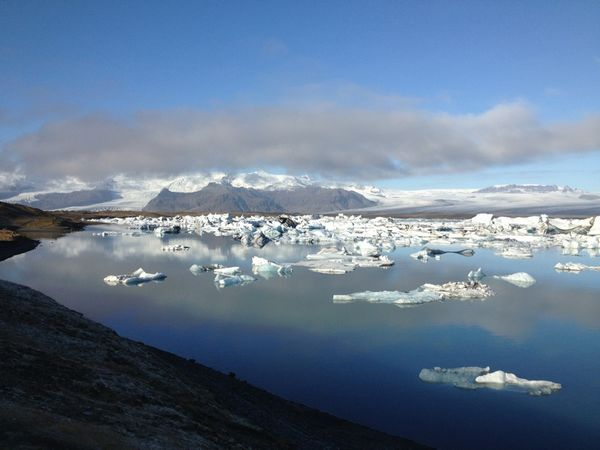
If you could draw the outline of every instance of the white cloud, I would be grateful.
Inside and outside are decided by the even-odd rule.
[[[4,149],[29,175],[52,178],[74,175],[86,181],[99,180],[116,173],[141,174],[174,174],[193,171],[224,170],[229,171],[260,167],[282,167],[293,173],[308,173],[330,177],[374,179],[397,177],[401,175],[464,171],[490,166],[530,161],[550,155],[600,150],[600,116],[591,116],[576,122],[544,124],[539,120],[531,107],[523,102],[501,103],[480,114],[458,115],[426,112],[415,109],[381,110],[331,107],[309,108],[288,107],[252,108],[212,112],[193,110],[141,112],[129,120],[120,120],[106,115],[98,114],[57,122],[48,123],[35,132],[26,134],[4,145]]]

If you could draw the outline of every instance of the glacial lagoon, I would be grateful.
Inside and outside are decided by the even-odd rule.
[[[122,225],[96,225],[57,240],[43,240],[39,248],[0,263],[0,278],[28,285],[128,337],[195,360],[284,397],[372,427],[441,448],[594,448],[600,439],[600,272],[563,273],[553,270],[557,263],[577,262],[592,266],[600,265],[600,259],[583,250],[576,255],[565,255],[560,247],[534,249],[532,258],[510,259],[500,257],[494,249],[475,247],[472,258],[450,253],[424,263],[409,257],[423,246],[398,247],[387,254],[396,264],[388,268],[359,268],[343,275],[326,275],[295,266],[289,276],[257,277],[254,283],[217,289],[212,273],[191,273],[191,264],[219,264],[238,267],[250,276],[253,255],[281,262],[297,262],[322,248],[315,245],[268,244],[262,248],[244,246],[229,236],[188,233],[158,237],[153,233],[132,233]],[[367,291],[410,291],[424,284],[466,280],[466,273],[481,267],[488,276],[483,280],[496,294],[483,300],[447,301],[400,308],[392,304],[333,303],[333,295]],[[563,388],[547,396],[533,396],[511,390],[461,389],[451,385],[426,383],[418,378],[422,368],[490,367],[533,380],[553,380]],[[106,275],[130,273],[139,268],[168,275],[164,282],[130,286],[110,286],[102,280]],[[526,272],[535,278],[536,284],[524,289],[492,276]],[[163,251],[167,245],[189,246],[188,251]],[[457,245],[437,247],[452,251],[463,247]]]

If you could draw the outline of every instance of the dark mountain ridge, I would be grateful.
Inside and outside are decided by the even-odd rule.
[[[229,184],[215,183],[210,183],[205,187],[198,191],[190,193],[174,192],[164,189],[144,207],[142,211],[167,212],[256,212],[319,213],[363,208],[376,205],[376,203],[355,192],[337,188],[333,189],[312,186],[300,187],[295,189],[266,191],[251,188],[235,187]]]

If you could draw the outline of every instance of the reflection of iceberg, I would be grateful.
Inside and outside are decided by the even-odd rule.
[[[568,263],[557,263],[554,267],[556,271],[569,272],[573,272],[578,273],[585,270],[600,271],[600,266],[591,266],[580,263],[566,262]]]
[[[536,283],[536,279],[529,274],[524,272],[518,272],[512,274],[503,276],[495,275],[494,278],[500,279],[510,283],[518,287],[527,288],[531,286]]]
[[[544,380],[529,380],[517,377],[515,374],[505,372],[501,370],[490,372],[490,367],[471,367],[445,368],[435,367],[432,369],[422,369],[419,374],[419,378],[423,381],[431,383],[436,383],[451,384],[457,387],[467,389],[489,388],[496,389],[509,389],[527,393],[531,395],[548,395],[562,388],[561,384]]]
[[[471,249],[464,249],[456,251],[448,250],[434,249],[426,247],[421,250],[410,255],[411,257],[415,259],[423,262],[427,262],[429,258],[434,258],[437,260],[441,260],[441,255],[448,254],[458,254],[463,256],[470,257],[474,255],[475,251]]]
[[[260,257],[254,256],[252,259],[252,269],[253,273],[260,275],[264,278],[268,279],[273,277],[275,275],[284,276],[288,276],[291,274],[292,268],[290,264],[280,264]]]
[[[142,268],[140,268],[130,274],[116,275],[109,275],[104,278],[104,283],[114,286],[119,284],[128,285],[137,285],[152,281],[161,281],[165,279],[166,275],[160,272],[154,273],[149,273],[145,272]]]
[[[442,285],[430,284],[425,284],[414,290],[406,292],[394,291],[385,291],[375,292],[367,291],[341,295],[337,294],[333,296],[333,303],[349,303],[362,301],[372,303],[387,303],[394,304],[398,306],[409,306],[438,301],[451,300],[463,300],[484,299],[495,294],[487,285],[479,283],[455,282],[449,282]]]

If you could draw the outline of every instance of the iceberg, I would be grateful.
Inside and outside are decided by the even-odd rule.
[[[355,270],[356,266],[354,263],[347,261],[332,259],[326,260],[311,260],[294,263],[294,265],[308,268],[308,270],[319,273],[328,274],[344,274]]]
[[[149,273],[145,272],[142,268],[140,268],[130,274],[114,275],[109,275],[104,278],[104,282],[109,285],[114,286],[121,284],[124,285],[138,285],[152,281],[158,282],[166,279],[166,274],[159,272],[153,273]]]
[[[429,284],[425,284],[414,290],[405,292],[397,291],[381,291],[377,292],[367,291],[359,292],[348,294],[337,294],[333,295],[333,303],[348,303],[357,302],[382,303],[394,304],[397,306],[410,306],[433,302],[448,300],[465,300],[484,299],[495,294],[487,285],[479,283],[455,282],[449,282],[442,285]]]
[[[515,374],[500,370],[493,372],[480,375],[475,378],[475,383],[494,389],[503,389],[506,387],[512,387],[517,389],[526,391],[530,395],[538,396],[543,395],[549,395],[562,388],[561,384],[544,380],[529,380],[517,377]]]
[[[422,381],[430,383],[435,383],[452,384],[453,386],[465,389],[476,389],[480,387],[475,383],[475,379],[479,376],[484,375],[489,373],[491,367],[485,367],[485,368],[473,366],[473,367],[444,368],[436,367],[432,369],[422,369],[419,374],[419,377]]]
[[[557,263],[554,267],[555,270],[561,272],[573,272],[578,273],[582,271],[588,270],[595,271],[600,271],[600,266],[591,266],[580,263],[568,262],[566,263]]]
[[[467,278],[471,283],[475,284],[477,283],[486,276],[485,272],[484,274],[481,267],[480,267],[476,270],[472,270],[468,272]]]
[[[216,269],[221,269],[225,266],[223,266],[219,264],[215,264],[203,265],[194,264],[190,266],[189,270],[195,275],[199,273],[213,271]]]
[[[433,369],[422,369],[419,374],[419,378],[424,382],[450,384],[457,387],[465,389],[470,389],[487,388],[500,390],[505,389],[528,393],[534,396],[549,395],[562,388],[561,384],[544,380],[529,380],[517,377],[515,374],[505,372],[501,370],[490,372],[490,367],[469,367],[447,368],[434,367]]]
[[[239,275],[217,275],[214,281],[217,286],[221,288],[227,287],[235,285],[244,285],[256,281],[254,277],[247,275],[241,274]]]
[[[506,247],[496,254],[502,257],[508,259],[525,259],[532,258],[533,254],[530,248],[520,247]]]
[[[260,275],[264,278],[270,278],[274,275],[285,276],[289,276],[292,271],[292,266],[289,264],[280,264],[266,259],[261,257],[254,256],[252,259],[252,269],[253,273]]]
[[[529,274],[525,272],[518,272],[508,275],[495,275],[494,278],[503,280],[521,288],[527,288],[531,286],[536,283],[536,279]]]

